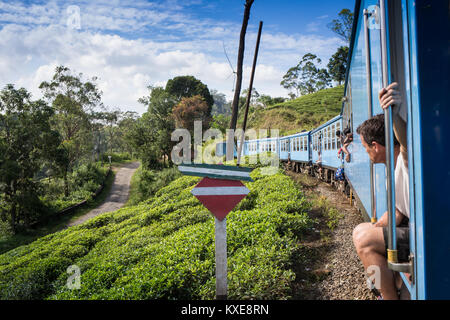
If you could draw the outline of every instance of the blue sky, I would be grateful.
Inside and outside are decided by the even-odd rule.
[[[145,108],[136,101],[148,93],[147,85],[164,86],[167,80],[180,75],[193,75],[207,84],[209,88],[226,94],[228,99],[232,98],[233,77],[231,68],[224,53],[224,46],[235,69],[244,0],[206,0],[110,1],[0,1],[0,86],[10,83],[25,87],[38,99],[41,95],[38,87],[41,81],[50,79],[57,65],[65,65],[77,73],[81,72],[87,77],[98,76],[97,84],[103,93],[103,103],[111,108],[144,112]],[[304,54],[310,52],[320,57],[325,65],[330,57],[343,42],[325,26],[344,8],[354,9],[354,0],[330,1],[296,0],[254,0],[246,40],[243,87],[247,88],[259,21],[264,21],[263,33],[254,84],[259,93],[275,96],[287,96],[288,92],[279,84],[286,71],[297,63]]]

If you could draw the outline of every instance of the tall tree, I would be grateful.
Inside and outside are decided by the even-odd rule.
[[[344,40],[348,43],[350,43],[353,21],[353,13],[348,9],[342,9],[339,13],[337,19],[333,19],[327,26],[328,28],[334,32]]]
[[[226,115],[231,115],[231,108],[230,103],[227,102],[225,94],[221,93],[214,89],[210,91],[212,96],[213,96],[214,102],[214,103],[211,114],[213,115],[217,115],[221,114]]]
[[[156,129],[157,125],[157,121],[155,117],[153,117],[148,113],[145,113],[134,123],[133,128],[126,133],[126,139],[136,152],[142,162],[142,166],[146,169],[155,169],[161,167],[160,160],[162,156],[161,149],[157,144],[158,130]]]
[[[26,226],[37,219],[44,212],[42,203],[39,198],[39,183],[34,178],[43,163],[51,160],[60,141],[58,133],[50,128],[50,119],[53,115],[53,110],[43,100],[31,101],[31,95],[23,88],[16,90],[13,85],[7,85],[0,93],[0,215],[3,221],[8,221],[14,233],[18,230],[19,225],[23,224]]]
[[[192,97],[196,95],[202,96],[208,107],[208,113],[211,114],[211,110],[214,103],[214,99],[209,90],[207,86],[199,80],[192,76],[179,76],[172,79],[168,80],[165,90],[166,92],[174,97],[177,103],[180,102],[183,97]]]
[[[320,64],[322,60],[315,55],[310,53],[308,53],[303,56],[301,61],[294,67],[290,68],[284,76],[280,84],[287,89],[292,89],[296,90],[297,96],[313,93],[319,90],[322,90],[330,85],[330,77],[326,69],[317,67],[315,63]]]
[[[334,81],[338,82],[339,86],[345,79],[346,73],[347,63],[349,48],[345,46],[340,46],[336,53],[331,57],[327,66],[328,67],[328,71],[331,77]]]
[[[242,82],[243,63],[245,47],[245,37],[249,19],[251,7],[254,1],[255,0],[246,0],[244,7],[244,13],[240,36],[237,64],[236,78],[236,82],[233,101],[232,104],[232,114],[231,119],[230,128],[235,130],[237,122],[238,116],[239,102],[241,90]]]
[[[50,101],[55,111],[53,118],[53,122],[54,126],[64,138],[61,146],[66,156],[60,159],[65,162],[59,163],[59,171],[64,179],[65,185],[65,195],[68,196],[69,192],[68,175],[77,161],[91,151],[93,146],[93,139],[91,127],[91,123],[94,107],[100,103],[101,93],[98,89],[95,83],[96,79],[95,77],[89,81],[83,82],[81,73],[77,75],[71,74],[70,69],[63,66],[57,66],[51,82],[42,82],[39,87],[44,93],[44,97]]]
[[[178,77],[178,79],[172,79],[172,82],[167,84],[166,89],[160,87],[148,87],[151,92],[149,96],[140,98],[138,101],[148,107],[147,115],[148,119],[152,119],[154,123],[156,135],[154,141],[160,149],[160,152],[164,158],[170,159],[170,155],[173,144],[171,140],[171,134],[175,127],[175,123],[172,114],[174,106],[176,105],[181,94],[191,94],[196,91],[201,92],[203,95],[208,96],[209,92],[208,88],[198,80],[193,77]],[[166,90],[168,85],[169,90]]]

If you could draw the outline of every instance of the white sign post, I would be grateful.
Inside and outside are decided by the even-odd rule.
[[[216,272],[216,300],[227,300],[227,245],[226,222],[226,217],[221,221],[215,218],[215,250]]]
[[[226,215],[250,192],[240,180],[253,181],[250,176],[252,169],[231,166],[200,164],[183,164],[177,168],[185,175],[199,176],[204,177],[191,192],[215,217],[215,252],[216,274],[216,300],[227,300],[227,246]]]

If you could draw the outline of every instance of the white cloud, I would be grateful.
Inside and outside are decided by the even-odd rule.
[[[132,7],[104,0],[93,4],[88,1],[78,3],[81,15],[81,30],[67,28],[67,5],[60,5],[53,1],[40,5],[25,6],[17,3],[9,4],[0,1],[0,21],[9,22],[0,28],[0,86],[10,83],[26,87],[36,98],[40,97],[39,83],[50,80],[57,65],[65,65],[75,72],[81,72],[87,77],[97,76],[99,88],[103,91],[103,101],[105,105],[144,112],[145,108],[136,101],[148,93],[147,85],[164,86],[168,79],[182,75],[193,75],[212,88],[226,94],[228,99],[232,99],[232,88],[234,76],[224,53],[224,45],[235,70],[240,25],[206,19],[198,20],[188,16],[180,9],[187,2],[175,1],[170,9],[161,9],[161,3],[135,2]],[[343,42],[336,37],[328,38],[313,35],[273,33],[267,28],[262,37],[254,85],[258,92],[275,96],[286,96],[288,92],[279,85],[286,70],[296,64],[305,53],[312,52],[326,61]],[[245,58],[244,77],[242,87],[247,88],[256,37],[256,32],[248,31]],[[189,5],[200,5],[201,1],[193,0]]]

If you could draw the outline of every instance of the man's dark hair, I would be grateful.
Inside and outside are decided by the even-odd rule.
[[[346,135],[350,133],[351,133],[350,127],[349,129],[348,127],[344,129],[343,134]]]
[[[359,135],[363,136],[365,142],[370,146],[373,144],[371,143],[375,141],[385,147],[385,129],[384,114],[378,114],[369,119],[368,119],[358,126],[356,131]],[[394,134],[394,146],[400,145]]]
[[[341,135],[341,131],[340,130],[336,130],[336,136],[340,136]]]

